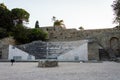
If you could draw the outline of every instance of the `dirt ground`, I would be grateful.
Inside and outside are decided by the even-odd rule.
[[[39,68],[37,67],[38,63],[36,62],[18,62],[13,64],[15,65],[11,66],[11,63],[7,62],[0,62],[0,80],[120,80],[120,63],[112,62],[93,63],[81,63],[65,62],[59,62],[59,66],[58,67],[46,68]]]

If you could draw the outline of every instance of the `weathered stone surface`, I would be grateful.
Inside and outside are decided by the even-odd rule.
[[[109,49],[113,48],[111,49],[113,49],[113,53],[114,53],[116,57],[120,57],[120,30],[115,28],[103,29],[98,29],[88,30],[84,30],[68,29],[61,29],[60,31],[60,28],[58,32],[58,30],[54,30],[53,27],[44,27],[41,29],[46,30],[46,28],[49,34],[49,41],[73,41],[86,39],[90,41],[90,43],[92,39],[92,41],[93,44],[90,44],[89,44],[91,47],[89,47],[89,51],[92,51],[89,54],[89,58],[92,59],[97,59],[98,61],[99,57],[99,49],[104,49],[106,53],[107,52],[110,56],[112,54],[109,51]],[[94,44],[97,44],[95,45],[97,46],[93,45]],[[92,45],[94,46],[93,47],[92,49]],[[57,28],[59,28],[58,26]],[[110,57],[109,55],[108,57]]]
[[[109,58],[111,54],[109,50],[111,47],[113,50],[113,54],[114,52],[115,56],[120,57],[120,30],[112,28],[110,29],[98,29],[88,30],[84,30],[80,31],[82,30],[70,29],[63,29],[58,27],[56,28],[55,26],[56,29],[53,28],[55,27],[42,27],[40,28],[46,31],[48,31],[49,35],[48,50],[47,48],[47,44],[46,42],[38,41],[34,42],[29,44],[23,45],[20,46],[22,50],[23,50],[33,55],[33,53],[35,57],[36,55],[36,59],[42,58],[46,58],[46,54],[48,51],[49,57],[49,58],[53,58],[54,56],[54,58],[59,55],[66,52],[71,50],[75,48],[79,43],[80,42],[73,44],[67,44],[63,42],[67,41],[65,42],[72,41],[76,41],[86,39],[88,40],[90,44],[88,46],[89,51],[88,49],[89,56],[88,54],[89,59],[95,60],[99,60],[99,49],[102,49],[109,54],[108,56]],[[62,42],[64,43],[59,43]]]
[[[8,44],[3,42],[4,41],[0,41],[0,59],[8,59],[9,46]]]
[[[58,61],[54,60],[42,60],[38,62],[38,67],[54,67],[58,66]]]
[[[7,37],[0,40],[1,41],[6,44],[9,45],[9,44],[14,45],[16,44],[16,42],[13,37]]]

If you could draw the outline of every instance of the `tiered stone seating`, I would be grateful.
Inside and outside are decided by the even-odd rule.
[[[75,49],[81,45],[82,43],[83,45],[83,41],[82,40],[80,41],[76,41],[62,42],[49,42],[35,41],[31,43],[17,46],[18,48],[22,49],[22,50],[27,52],[32,55],[34,55],[36,59],[50,58],[54,59],[52,58],[57,58],[59,55],[64,54],[70,51]]]
[[[26,52],[27,52],[32,55],[34,55],[36,59],[40,59],[41,57],[41,59],[46,58],[46,43],[41,41],[34,41],[34,42],[27,44],[16,46],[19,48]]]

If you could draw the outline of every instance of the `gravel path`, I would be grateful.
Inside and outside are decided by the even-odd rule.
[[[10,65],[12,64],[7,62],[3,63],[5,62],[0,62],[0,80],[120,80],[120,63],[111,62],[95,63],[75,63],[59,62],[59,66],[58,67],[50,68],[39,68],[37,67],[38,63],[36,62],[23,63],[19,62],[21,63],[16,63],[12,66]]]

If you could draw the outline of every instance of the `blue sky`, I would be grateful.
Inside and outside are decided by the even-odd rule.
[[[114,0],[0,0],[0,3],[4,3],[10,10],[17,7],[18,8],[22,8],[29,12],[30,14],[29,24],[27,26],[31,27],[33,28],[35,24],[36,20],[38,20],[40,26],[49,26],[53,25],[52,18],[54,16],[58,19],[63,19],[65,24],[67,28],[77,28],[77,29],[81,26],[82,26],[86,29],[106,28],[111,28],[115,26],[117,24],[113,24],[114,14],[113,16],[113,11],[111,6]]]

